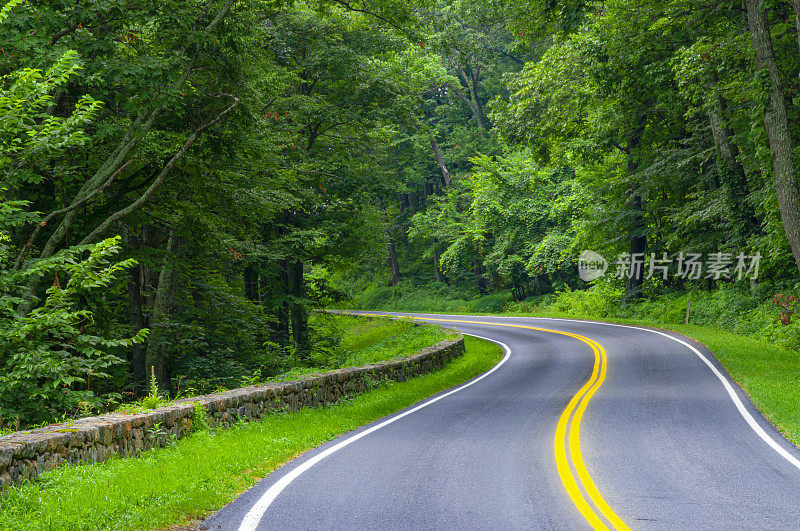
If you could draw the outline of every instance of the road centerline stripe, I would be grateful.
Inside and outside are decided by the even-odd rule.
[[[605,380],[607,369],[607,355],[601,344],[587,337],[566,331],[506,323],[410,316],[396,316],[426,321],[484,325],[525,329],[558,334],[578,339],[592,349],[595,363],[590,377],[572,398],[560,417],[557,426],[554,441],[554,450],[558,474],[568,495],[581,514],[594,529],[609,530],[603,518],[615,529],[622,531],[631,531],[605,500],[589,474],[582,457],[579,438],[580,422],[590,400]],[[570,468],[570,462],[575,469],[577,477],[577,481]],[[581,491],[579,484],[588,495],[588,501]],[[590,504],[589,499],[596,508],[596,512]]]

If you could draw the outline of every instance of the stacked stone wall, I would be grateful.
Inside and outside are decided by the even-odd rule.
[[[191,432],[196,403],[205,407],[207,424],[214,429],[225,428],[241,420],[256,420],[274,411],[323,406],[370,389],[377,382],[385,380],[401,381],[442,368],[464,353],[464,339],[444,341],[408,357],[360,367],[342,369],[293,381],[258,385],[184,399],[167,406],[140,414],[115,413],[85,418],[32,430],[15,432],[0,438],[0,488],[23,483],[56,466],[85,462],[102,462],[114,455],[129,457],[150,449],[160,447]]]

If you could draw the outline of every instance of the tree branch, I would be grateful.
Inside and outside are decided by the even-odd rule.
[[[125,169],[131,162],[130,160],[111,175],[111,176],[104,184],[85,197],[81,201],[72,204],[62,209],[54,211],[47,215],[37,226],[29,238],[26,244],[15,261],[14,270],[19,270],[25,257],[28,253],[39,233],[47,224],[52,219],[56,216],[66,213],[79,207],[88,201],[110,185],[117,175]]]
[[[81,245],[89,243],[103,233],[110,225],[126,216],[137,209],[147,201],[155,192],[159,188],[175,165],[185,154],[197,140],[205,131],[219,122],[239,104],[239,98],[230,94],[225,93],[219,96],[232,98],[235,101],[225,109],[212,120],[195,130],[190,137],[183,145],[179,151],[169,160],[160,173],[150,186],[141,196],[128,206],[110,216],[80,242]]]

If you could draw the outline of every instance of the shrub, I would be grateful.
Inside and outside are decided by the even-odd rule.
[[[119,251],[118,238],[112,238],[91,246],[73,247],[20,271],[0,271],[0,349],[5,355],[0,361],[0,418],[20,418],[23,424],[35,423],[68,413],[74,414],[87,409],[100,409],[121,398],[116,394],[97,394],[97,381],[110,378],[109,369],[123,362],[121,358],[109,353],[109,349],[130,346],[146,338],[147,330],[142,330],[133,338],[109,339],[93,333],[93,313],[80,306],[91,292],[109,288],[117,273],[134,264],[132,259],[112,264],[107,260]],[[54,279],[43,304],[19,319],[18,308],[27,302],[23,294],[29,279],[52,275]]]

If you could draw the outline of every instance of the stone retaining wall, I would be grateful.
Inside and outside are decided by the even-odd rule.
[[[208,424],[214,428],[226,427],[240,420],[253,420],[277,410],[295,410],[302,407],[318,407],[367,390],[375,381],[386,380],[403,381],[408,378],[440,369],[464,353],[464,339],[444,341],[408,357],[361,367],[342,369],[319,375],[312,375],[301,380],[253,386],[180,400],[171,405],[140,414],[131,415],[118,413],[86,418],[33,430],[16,432],[0,438],[0,488],[20,484],[54,467],[69,463],[106,461],[111,455],[132,456],[152,448],[164,446],[171,438],[181,438],[190,432],[196,402],[206,407]]]

